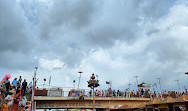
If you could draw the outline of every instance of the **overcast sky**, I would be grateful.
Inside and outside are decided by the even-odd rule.
[[[101,89],[107,89],[105,82],[111,80],[113,88],[124,90],[128,88],[128,84],[131,84],[131,88],[136,90],[136,80],[133,76],[138,76],[139,83],[144,82],[151,84],[158,83],[157,78],[161,78],[162,89],[174,90],[178,90],[178,86],[175,80],[179,80],[181,91],[184,87],[188,88],[187,82],[188,78],[184,73],[188,71],[188,4],[187,0],[100,0],[15,0],[0,0],[0,77],[2,78],[7,74],[11,75],[11,81],[16,77],[22,76],[30,82],[36,66],[39,67],[37,74],[39,88],[43,82],[43,78],[47,79],[47,84],[51,75],[52,77],[51,85],[62,87],[73,87],[73,80],[76,80],[76,86],[78,85],[79,71],[83,72],[80,85],[81,88],[87,88],[87,81],[93,72],[95,73],[100,81]]]

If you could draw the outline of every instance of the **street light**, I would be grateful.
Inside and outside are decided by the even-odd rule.
[[[184,73],[188,75],[188,72]]]
[[[32,97],[32,111],[35,111],[34,104],[34,98],[35,92],[36,80],[36,76],[38,67],[35,67],[35,70],[33,80],[33,84]]]
[[[106,81],[106,84],[108,84],[108,89],[109,91],[108,96],[112,95],[111,94],[111,83],[113,83],[109,80],[110,81]]]
[[[90,78],[91,78],[88,82],[87,80],[88,84],[88,88],[89,87],[93,88],[93,111],[95,108],[95,96],[94,87],[98,87],[99,85],[99,80],[95,80],[94,72]]]
[[[97,79],[98,81],[98,75],[96,75]]]
[[[159,80],[159,82],[161,93],[161,98],[162,96],[162,89],[160,81],[160,78],[155,78]]]
[[[138,76],[135,76],[137,84],[138,91],[139,93],[138,81],[137,77],[138,79]]]
[[[181,92],[179,84],[179,80],[174,80],[177,81],[178,87],[179,88],[179,92]]]
[[[75,80],[73,80],[73,88],[75,88]]]
[[[130,85],[129,83],[129,91],[131,91],[130,88],[131,83]]]
[[[80,73],[79,81],[78,85],[78,89],[79,91],[79,87],[81,76],[81,74],[84,72],[77,72]]]
[[[44,78],[44,80],[43,89],[44,89],[46,78]]]

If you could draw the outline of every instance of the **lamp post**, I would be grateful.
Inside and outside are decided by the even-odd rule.
[[[130,85],[129,83],[129,91],[131,91],[130,88],[131,83]]]
[[[137,80],[138,76],[135,76],[137,84],[138,91],[139,91],[138,82],[138,78]]]
[[[44,78],[44,80],[43,89],[44,89],[46,78]]]
[[[75,90],[75,80],[73,80],[73,87]]]
[[[111,81],[110,80],[105,82],[107,83],[105,84],[108,84],[108,96],[111,96]]]
[[[187,88],[186,90],[185,85],[184,87],[186,92],[187,92]],[[188,72],[184,73],[187,75],[188,75]]]
[[[98,81],[98,75],[96,75],[97,79]]]
[[[35,93],[36,79],[36,75],[38,67],[35,67],[35,70],[33,80],[33,84],[32,97],[32,111],[35,111],[34,104],[34,97]]]
[[[79,87],[81,76],[81,74],[84,72],[77,72],[80,73],[79,81],[78,85],[78,89],[79,91]]]
[[[95,79],[94,72],[90,78],[91,78],[88,82],[87,80],[88,84],[88,88],[89,87],[93,88],[93,111],[95,108],[95,96],[94,87],[98,87],[99,86],[99,82],[100,81],[96,80]]]
[[[181,92],[179,84],[179,80],[174,80],[177,81],[178,87],[179,88],[179,92]]]
[[[159,80],[159,82],[161,93],[161,98],[162,96],[162,90],[160,80],[160,78],[155,78]]]
[[[157,87],[157,84],[155,82],[152,86],[153,88],[153,92],[155,92],[155,87]]]

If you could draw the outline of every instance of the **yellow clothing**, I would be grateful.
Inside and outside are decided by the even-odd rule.
[[[8,111],[9,108],[9,111],[11,111],[10,105],[8,104],[3,104],[1,108],[1,111]]]

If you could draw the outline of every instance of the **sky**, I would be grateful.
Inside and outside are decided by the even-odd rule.
[[[107,81],[112,81],[112,89],[126,90],[131,83],[131,90],[137,89],[135,76],[138,76],[138,83],[145,82],[153,85],[155,82],[157,85],[156,89],[159,89],[159,83],[157,78],[160,78],[162,89],[175,90],[179,90],[178,85],[176,80],[179,80],[180,89],[188,88],[187,82],[188,78],[184,73],[188,71],[188,4],[187,0],[0,0],[0,78],[2,78],[7,74],[11,75],[11,81],[16,77],[21,76],[29,82],[31,81],[36,67],[38,67],[37,76],[37,86],[41,88],[45,78],[48,80],[44,83],[48,85],[50,76],[51,76],[51,86],[64,87],[73,87],[73,80],[76,80],[75,85],[77,88],[80,74],[78,72],[82,71],[79,88],[87,89],[88,81],[92,73],[98,76],[100,87],[97,89],[108,89]]]

